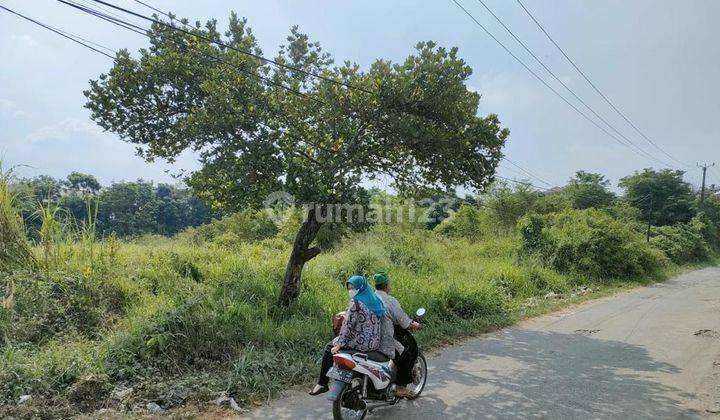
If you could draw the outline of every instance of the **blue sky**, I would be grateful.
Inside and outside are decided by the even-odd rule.
[[[366,67],[376,59],[403,60],[420,40],[433,40],[442,46],[459,46],[460,54],[475,70],[468,84],[482,94],[480,113],[496,113],[511,133],[505,152],[509,158],[553,184],[562,184],[578,169],[604,173],[614,182],[633,171],[657,164],[635,155],[580,117],[536,80],[475,25],[451,0],[419,1],[276,1],[218,0],[190,1],[146,0],[154,6],[193,19],[217,18],[224,25],[231,10],[247,17],[266,55],[274,56],[292,26],[297,24],[338,61],[352,60]],[[718,160],[720,100],[720,31],[715,22],[720,13],[720,2],[712,0],[675,1],[655,0],[619,1],[527,0],[523,1],[558,42],[620,108],[657,143],[675,157],[687,163]],[[0,10],[0,157],[5,167],[19,165],[18,174],[29,176],[45,173],[62,177],[75,170],[96,174],[103,183],[141,178],[164,182],[172,181],[170,174],[198,167],[192,155],[185,155],[173,165],[161,162],[147,163],[135,156],[133,147],[96,127],[83,107],[87,82],[108,69],[112,61]],[[622,121],[568,64],[527,17],[515,0],[484,0],[562,80],[634,142],[659,157],[663,156]],[[79,13],[53,0],[0,0],[0,4],[111,47],[135,50],[145,45],[144,38]],[[537,72],[543,72],[475,0],[458,0]],[[505,162],[498,173],[508,177],[524,177]],[[148,14],[148,10],[130,0],[112,1]],[[698,169],[688,169],[687,180],[698,186],[700,177]],[[720,170],[709,171],[709,182],[720,183]]]

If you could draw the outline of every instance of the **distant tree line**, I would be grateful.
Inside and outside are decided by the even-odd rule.
[[[610,182],[601,174],[579,171],[564,186],[538,192],[530,183],[519,182],[512,184],[497,182],[484,194],[462,198],[451,192],[415,198],[428,210],[427,229],[433,229],[463,205],[492,209],[492,217],[499,225],[514,228],[520,217],[531,211],[543,214],[570,209],[606,209],[614,214],[630,212],[634,218],[654,227],[670,226],[688,223],[701,212],[720,225],[720,198],[714,185],[708,186],[709,194],[704,203],[700,203],[698,194],[683,180],[683,171],[646,169],[620,179],[619,185],[624,193],[619,196],[610,189]],[[217,210],[213,210],[188,188],[140,180],[114,183],[104,188],[93,175],[73,172],[63,180],[44,175],[16,180],[11,186],[30,236],[35,236],[41,224],[37,212],[41,203],[58,206],[64,216],[76,223],[91,219],[95,220],[97,231],[104,236],[112,234],[122,237],[150,234],[173,235],[189,227],[199,226],[226,215]],[[383,191],[372,187],[366,192],[369,197],[388,195]]]
[[[41,221],[37,214],[40,204],[58,206],[62,216],[75,223],[94,219],[98,233],[104,236],[112,234],[122,237],[150,234],[172,235],[187,228],[204,224],[221,215],[194,196],[189,189],[162,183],[156,184],[141,179],[131,182],[118,182],[104,188],[93,175],[73,172],[64,179],[58,179],[45,175],[29,178],[23,178],[13,182],[12,188],[29,234],[32,238],[37,234]]]

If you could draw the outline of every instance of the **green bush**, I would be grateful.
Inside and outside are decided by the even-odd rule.
[[[440,289],[434,299],[430,309],[432,314],[450,321],[458,318],[466,320],[482,317],[492,319],[506,316],[510,310],[508,297],[500,290],[489,286],[469,288],[465,287],[460,288],[456,284],[449,287]]]
[[[0,290],[14,290],[13,296],[3,308],[7,322],[0,325],[1,332],[9,344],[40,344],[67,334],[77,334],[91,339],[98,338],[105,329],[111,326],[114,319],[122,315],[129,296],[127,291],[113,281],[101,282],[94,279],[86,279],[76,275],[67,275],[60,273],[53,273],[50,277],[30,272],[18,272],[12,275],[0,278]]]
[[[708,227],[704,222],[696,217],[690,223],[671,226],[663,226],[654,228],[652,231],[651,243],[656,247],[664,252],[673,262],[678,264],[703,261],[707,260],[710,256],[711,252],[707,242],[703,236],[703,231]]]
[[[315,375],[322,348],[330,338],[331,315],[347,306],[347,295],[341,283],[354,274],[370,275],[379,270],[390,272],[393,293],[409,313],[422,306],[429,309],[424,328],[417,336],[423,346],[512,323],[526,299],[552,292],[562,294],[587,281],[589,275],[599,278],[649,274],[663,264],[666,258],[624,222],[598,210],[568,210],[558,214],[527,215],[514,233],[493,224],[489,210],[465,206],[450,220],[440,225],[436,232],[406,224],[380,224],[366,232],[345,232],[343,241],[329,240],[324,252],[306,264],[299,300],[287,308],[276,304],[293,234],[300,220],[295,212],[271,229],[259,213],[231,217],[207,227],[192,229],[176,238],[144,236],[127,243],[113,239],[95,244],[94,254],[75,244],[62,251],[59,265],[44,272],[20,272],[0,278],[0,327],[8,340],[0,348],[0,417],[40,416],[52,404],[52,417],[67,417],[105,405],[117,408],[107,394],[115,385],[132,386],[144,402],[156,397],[155,382],[187,383],[211,396],[225,389],[244,405],[269,397],[292,384],[303,383]],[[17,396],[29,393],[35,398],[23,407],[37,414],[18,413]]]
[[[532,210],[535,204],[541,195],[528,183],[519,183],[512,186],[502,183],[497,183],[486,196],[483,196],[483,201],[489,210],[492,218],[496,222],[507,231],[514,230],[520,218]]]
[[[450,237],[463,237],[474,241],[479,240],[492,232],[492,225],[491,218],[488,212],[467,204],[463,204],[457,211],[453,213],[434,228],[434,231],[442,235]]]
[[[519,224],[519,228],[523,235],[525,250],[532,252],[537,252],[556,269],[565,272],[573,272],[599,279],[608,278],[632,278],[655,273],[666,264],[666,259],[662,253],[645,242],[641,234],[604,212],[593,209],[570,210],[542,217],[531,215],[524,217]]]
[[[707,199],[712,204],[704,203],[702,207],[703,210],[694,218],[693,222],[698,224],[699,230],[703,237],[707,242],[708,246],[714,251],[720,251],[720,200],[716,198],[712,199]]]
[[[219,220],[214,220],[210,223],[196,228],[190,228],[178,235],[179,237],[196,244],[208,241],[217,241],[226,246],[233,246],[243,242],[251,242],[273,237],[280,231],[267,212],[249,209],[232,214]]]

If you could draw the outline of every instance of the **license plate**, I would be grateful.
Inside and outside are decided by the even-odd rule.
[[[347,370],[343,369],[334,366],[328,371],[327,375],[328,377],[342,382],[349,383],[352,381],[353,375],[352,371]]]

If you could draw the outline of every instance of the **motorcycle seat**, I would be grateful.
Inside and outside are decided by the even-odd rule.
[[[369,352],[367,353],[368,359],[369,360],[382,363],[388,362],[390,359],[382,353],[374,351],[373,352]]]
[[[367,360],[376,362],[381,363],[385,363],[391,360],[390,358],[380,352],[374,351],[367,352],[351,351],[342,351],[346,353],[353,355],[363,355],[367,356]]]

